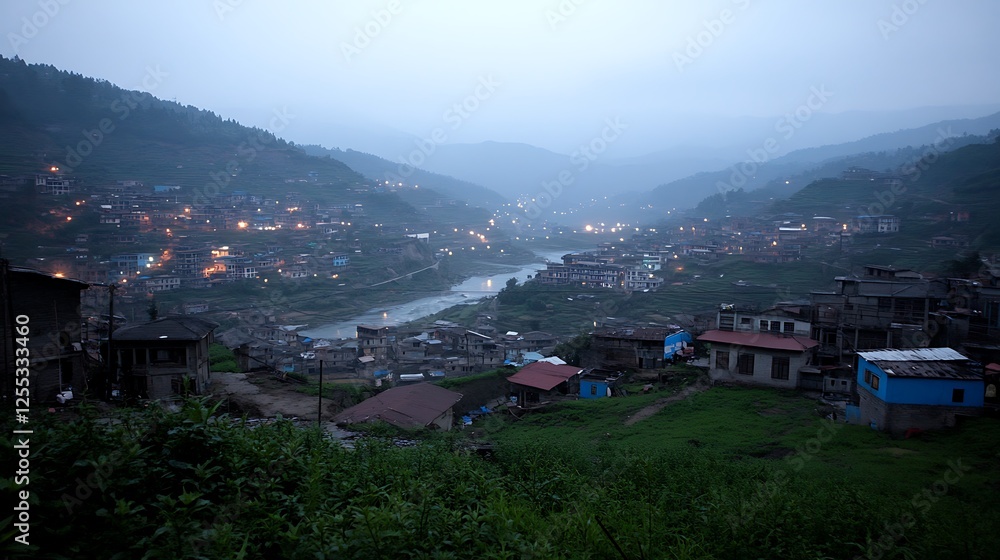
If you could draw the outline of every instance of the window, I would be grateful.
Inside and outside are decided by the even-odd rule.
[[[150,350],[150,358],[153,363],[173,363],[183,365],[185,365],[185,352],[180,349],[158,349],[156,350]]]
[[[725,351],[719,350],[716,353],[716,368],[723,370],[729,370],[729,362],[730,354],[728,350]]]
[[[790,359],[786,356],[772,356],[771,375],[771,379],[785,380],[789,380],[789,373]]]
[[[769,322],[766,320],[760,320],[759,323],[759,327],[760,331],[767,331],[769,327]]]
[[[953,389],[952,396],[952,403],[964,403],[964,389]]]
[[[741,326],[752,327],[752,318],[748,317],[742,317],[740,320],[740,324]]]
[[[781,322],[779,321],[770,321],[770,331],[775,332],[780,332],[781,328]]]
[[[879,376],[875,375],[876,374],[871,374],[871,379],[870,384],[872,388],[872,389],[877,390],[879,389],[879,385],[880,381]]]
[[[744,375],[753,375],[754,371],[754,354],[749,354],[741,353],[738,357],[738,364],[737,373]]]
[[[597,394],[597,387],[595,384],[591,384],[590,387],[590,394],[594,396],[598,395]]]
[[[783,325],[783,332],[788,333],[793,333],[795,330],[795,323],[793,322],[784,322]]]

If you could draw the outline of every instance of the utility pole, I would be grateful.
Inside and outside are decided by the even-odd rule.
[[[323,376],[323,360],[319,360],[319,385],[318,412],[317,421],[319,429],[322,434],[322,404]]]
[[[113,346],[114,318],[114,293],[118,285],[113,283],[108,286],[109,292],[109,306],[108,339],[107,349],[108,355],[107,371],[105,381],[105,400],[111,400],[113,391],[112,388],[114,381],[117,381],[115,352]],[[121,394],[121,388],[119,388],[119,397]]]

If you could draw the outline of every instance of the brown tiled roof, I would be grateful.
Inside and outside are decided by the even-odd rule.
[[[787,337],[764,333],[711,330],[698,337],[698,341],[720,343],[767,349],[802,352],[818,345],[817,341],[803,337]]]
[[[180,317],[168,317],[142,324],[126,326],[116,330],[113,336],[115,340],[121,341],[132,340],[130,341],[177,340],[196,341],[202,339],[220,325],[216,323],[195,317],[184,316]]]
[[[339,413],[334,419],[337,424],[359,423],[374,420],[382,420],[399,427],[422,427],[428,425],[444,413],[462,398],[462,394],[428,383],[419,383],[391,388]]]
[[[507,379],[509,382],[546,391],[550,390],[581,372],[580,368],[567,365],[558,365],[546,362],[532,362]]]

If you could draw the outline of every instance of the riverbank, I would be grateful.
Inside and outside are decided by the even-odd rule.
[[[532,262],[518,266],[511,263],[480,262],[477,266],[494,268],[488,274],[468,277],[444,290],[429,296],[397,304],[386,301],[386,305],[369,308],[365,313],[358,314],[344,320],[334,321],[315,327],[307,328],[299,332],[309,337],[334,339],[354,337],[357,324],[380,326],[397,326],[432,316],[452,307],[477,303],[483,298],[497,294],[511,277],[516,278],[522,283],[540,270],[545,268],[547,260],[557,260],[568,251],[560,250],[540,253],[536,253],[536,259]]]

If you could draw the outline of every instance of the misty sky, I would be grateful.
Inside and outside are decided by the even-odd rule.
[[[995,105],[1000,100],[996,24],[1000,19],[1000,3],[995,0],[843,0],[839,1],[763,0],[666,1],[640,0],[371,1],[159,0],[4,0],[0,5],[3,39],[0,53],[107,80],[129,89],[148,89],[156,96],[204,108],[249,125],[266,127],[275,109],[295,115],[282,135],[293,142],[364,148],[372,141],[363,137],[395,130],[422,137],[442,128],[449,142],[510,141],[530,143],[565,153],[601,132],[608,118],[618,118],[630,127],[620,149],[635,154],[670,145],[711,143],[721,117],[755,117],[772,120],[812,102],[815,113],[962,105]],[[833,93],[822,102],[812,94],[818,87]],[[148,68],[156,70],[162,79],[148,80]]]

